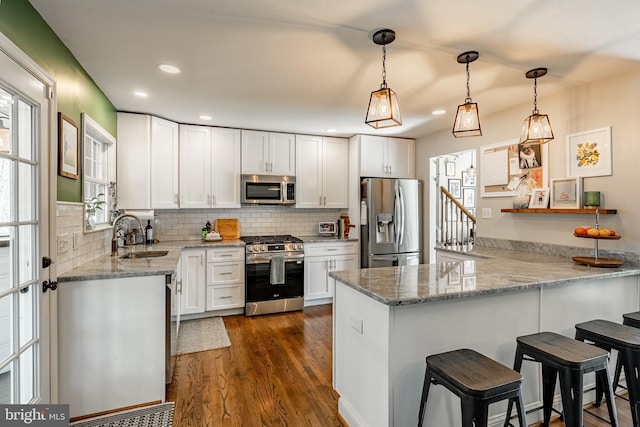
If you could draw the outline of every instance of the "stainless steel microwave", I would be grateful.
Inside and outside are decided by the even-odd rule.
[[[243,175],[241,176],[241,204],[273,204],[290,205],[295,204],[295,176],[244,175]]]

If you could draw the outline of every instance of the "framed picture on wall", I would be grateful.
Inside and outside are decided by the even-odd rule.
[[[74,179],[78,179],[79,175],[79,171],[78,164],[79,160],[78,133],[78,126],[69,118],[60,112],[59,115],[59,148],[58,152],[59,162],[59,175]]]
[[[466,208],[474,208],[475,206],[475,188],[463,188],[463,206]]]
[[[473,174],[468,173],[470,172],[464,171],[462,173],[462,178],[463,186],[474,187],[476,186],[476,177],[475,173]]]
[[[447,161],[449,162],[446,162],[446,176],[455,176],[456,174],[456,167],[455,162],[451,161]]]
[[[449,179],[448,182],[448,190],[452,197],[459,199],[461,196],[461,179]]]
[[[547,209],[549,202],[549,192],[550,194],[549,188],[535,188],[532,193],[530,199],[528,208],[538,208]]]
[[[604,128],[568,135],[567,136],[567,176],[572,177],[607,176],[612,174],[612,154],[611,127]]]

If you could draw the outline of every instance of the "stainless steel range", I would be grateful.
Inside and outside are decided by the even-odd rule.
[[[247,244],[245,249],[246,257],[245,273],[246,293],[245,314],[249,316],[298,310],[304,309],[304,248],[302,240],[289,235],[272,235],[270,236],[244,236],[240,238]]]

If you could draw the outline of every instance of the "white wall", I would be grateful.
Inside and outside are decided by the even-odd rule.
[[[640,252],[640,229],[636,224],[640,207],[640,187],[637,183],[640,166],[640,121],[633,108],[640,97],[640,74],[637,68],[624,74],[611,77],[596,83],[572,87],[561,93],[546,95],[544,89],[544,78],[538,82],[538,106],[541,113],[548,114],[554,131],[555,139],[548,143],[549,153],[549,179],[567,177],[566,154],[566,135],[611,126],[612,130],[613,176],[584,178],[584,191],[601,191],[603,199],[603,208],[618,209],[618,215],[601,215],[600,226],[612,229],[623,236],[621,240],[600,242],[600,249]],[[532,214],[518,214],[500,213],[500,208],[511,208],[512,197],[486,198],[478,197],[476,211],[478,215],[477,236],[583,247],[593,247],[593,240],[575,238],[572,232],[575,227],[582,225],[594,225],[595,217],[590,215]],[[481,117],[483,136],[455,139],[449,130],[426,136],[417,140],[416,155],[417,178],[429,182],[429,157],[471,149],[478,150],[482,146],[518,138],[524,118],[531,114],[532,100],[527,100],[520,106],[494,115]],[[482,208],[492,208],[492,219],[481,218]],[[425,207],[424,223],[428,224],[429,207]],[[429,242],[429,229],[425,227],[424,241]],[[429,200],[429,186],[425,186],[425,201]],[[478,157],[477,171],[481,170],[482,158]],[[482,185],[480,173],[478,175],[478,189]],[[481,110],[482,100],[480,96],[477,101]]]

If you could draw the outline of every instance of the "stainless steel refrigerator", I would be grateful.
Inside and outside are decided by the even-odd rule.
[[[376,178],[361,178],[361,267],[365,268],[400,265],[414,265],[422,263],[422,234],[421,230],[422,218],[422,186],[420,180],[410,179]]]

